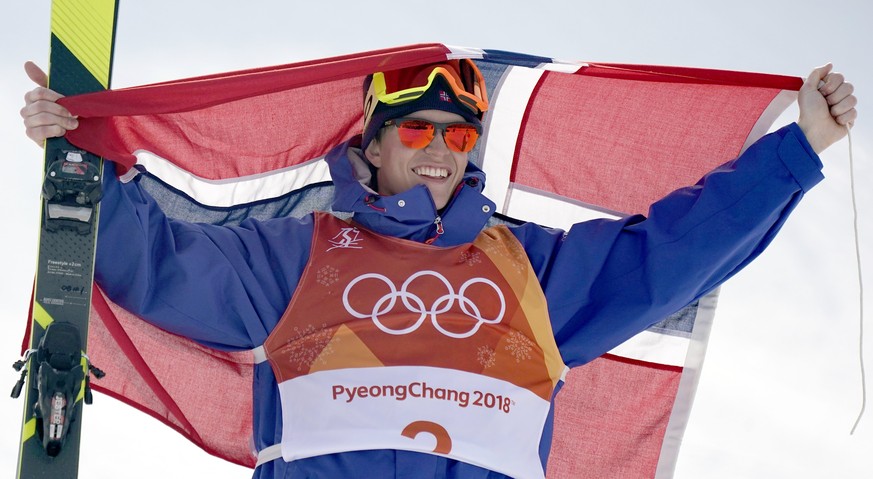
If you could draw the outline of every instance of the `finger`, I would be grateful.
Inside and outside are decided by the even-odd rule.
[[[803,87],[815,90],[819,89],[820,85],[819,85],[824,79],[831,71],[834,66],[830,63],[822,66],[814,69],[809,75],[804,83]]]
[[[857,104],[857,100],[855,96],[851,96],[839,103],[831,107],[829,111],[831,115],[835,118],[843,115],[847,113],[852,110],[854,110]]]
[[[66,108],[53,101],[47,100],[39,100],[27,103],[20,111],[20,116],[27,121],[27,118],[44,113],[63,118],[70,119],[74,118]]]
[[[835,105],[853,95],[854,90],[854,86],[850,83],[846,82],[840,85],[836,90],[831,93],[826,95],[826,99],[829,105]]]
[[[40,111],[24,115],[23,115],[25,127],[29,129],[55,125],[57,125],[67,130],[74,129],[78,126],[78,121],[74,118],[67,116],[63,116],[52,113],[45,110]]]
[[[827,96],[835,92],[845,81],[844,77],[841,73],[833,72],[826,75],[822,80],[822,86],[818,89],[823,95]]]
[[[27,136],[39,145],[42,146],[45,139],[50,138],[63,136],[67,130],[58,125],[50,125],[48,126],[43,126],[35,128],[28,128],[26,131]]]
[[[32,81],[38,85],[42,87],[47,87],[48,83],[48,78],[45,72],[41,68],[31,61],[27,61],[24,65],[25,72]]]
[[[38,87],[26,93],[24,98],[26,103],[28,104],[43,100],[52,102],[56,102],[58,99],[63,98],[63,95],[44,87]]]
[[[857,111],[853,108],[847,112],[835,117],[835,121],[839,124],[845,126],[850,126],[854,123],[857,118]]]

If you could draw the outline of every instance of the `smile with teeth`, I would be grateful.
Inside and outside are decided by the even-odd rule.
[[[440,167],[423,166],[412,169],[417,175],[422,176],[437,178],[445,178],[449,176],[449,172],[448,169]]]

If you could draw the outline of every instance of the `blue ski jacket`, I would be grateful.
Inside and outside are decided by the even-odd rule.
[[[529,223],[510,228],[524,248],[546,296],[551,323],[563,361],[570,367],[585,364],[720,285],[763,251],[806,191],[822,179],[820,160],[794,123],[760,139],[738,158],[710,172],[695,185],[680,189],[653,204],[648,214],[578,223],[566,232]],[[115,178],[110,169],[105,181],[95,279],[113,301],[159,327],[221,350],[246,350],[262,345],[287,307],[309,258],[314,217],[249,220],[233,227],[186,223],[167,218],[136,180],[124,184]],[[379,197],[359,182],[352,164],[361,154],[347,143],[337,147],[326,157],[336,187],[333,210],[352,212],[357,223],[380,234],[419,241],[434,239],[435,246],[449,246],[472,242],[487,223],[495,207],[482,193],[485,173],[470,164],[460,190],[441,215],[444,233],[437,235],[434,221],[438,214],[423,184],[395,196]],[[416,477],[451,478],[506,477],[491,471],[435,455],[393,450],[370,450],[334,454],[287,462],[278,459],[257,467],[255,478]],[[253,389],[255,447],[259,450],[280,443],[282,429],[277,383],[268,363],[255,365]],[[550,419],[542,436],[541,456],[544,466],[551,441]]]

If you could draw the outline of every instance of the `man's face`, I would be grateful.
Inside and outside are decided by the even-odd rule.
[[[369,161],[377,168],[378,193],[386,196],[401,193],[418,184],[423,184],[429,189],[437,209],[444,208],[453,195],[456,188],[461,181],[467,164],[467,153],[454,152],[448,149],[442,136],[442,132],[438,132],[429,145],[421,149],[414,149],[404,146],[400,141],[397,130],[394,126],[389,126],[382,131],[381,140],[375,139],[368,145],[365,154]],[[443,123],[465,121],[461,115],[439,110],[420,110],[405,117],[414,118]]]

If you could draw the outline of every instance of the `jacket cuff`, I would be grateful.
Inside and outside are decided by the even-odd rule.
[[[823,166],[821,161],[810,145],[803,132],[796,123],[792,123],[777,132],[783,138],[778,148],[779,157],[805,193],[825,178],[821,171]]]

